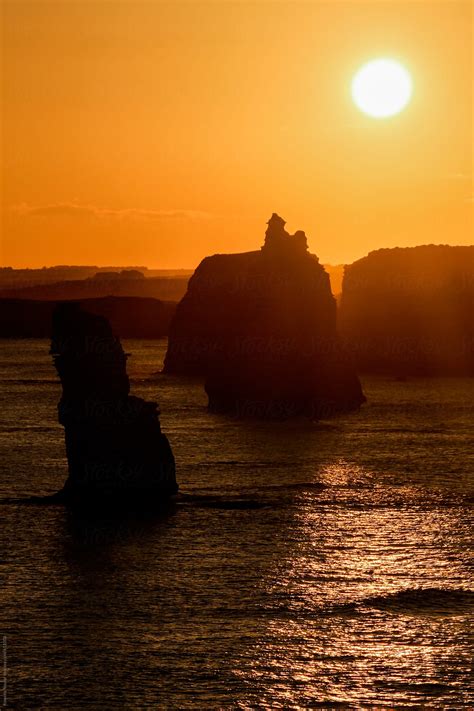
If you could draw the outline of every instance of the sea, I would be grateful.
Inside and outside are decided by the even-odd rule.
[[[67,475],[63,430],[56,421],[60,389],[46,340],[4,340],[0,342],[0,707],[16,709],[339,709],[474,708],[472,661],[473,565],[474,379],[394,379],[388,376],[362,377],[367,402],[359,412],[325,421],[255,422],[208,413],[201,381],[160,374],[167,341],[125,341],[133,394],[160,402],[162,427],[174,450],[181,497],[164,512],[95,519],[54,506],[31,505],[27,497],[50,494],[61,488]]]

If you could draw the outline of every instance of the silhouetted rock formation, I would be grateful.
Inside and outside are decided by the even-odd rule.
[[[116,271],[100,271],[93,275],[92,279],[100,281],[118,281],[122,279],[140,280],[145,279],[145,275],[140,270],[134,269],[124,269],[118,272]]]
[[[59,421],[65,428],[66,448],[69,466],[69,475],[61,495],[66,502],[97,506],[120,504],[128,505],[145,504],[153,507],[177,491],[174,458],[167,439],[161,432],[157,404],[129,395],[129,381],[126,371],[127,357],[105,318],[82,310],[78,304],[65,303],[57,306],[53,316],[53,333],[51,351],[63,388],[63,394],[58,407]]]
[[[341,301],[340,330],[345,340],[354,353],[360,370],[371,372],[389,372],[395,375],[474,374],[474,246],[460,247],[427,245],[411,248],[381,249],[345,268]]]
[[[331,293],[328,275],[315,256],[308,253],[306,237],[302,231],[290,236],[284,228],[285,222],[274,213],[268,224],[264,245],[260,251],[239,254],[217,255],[204,259],[189,282],[188,291],[178,306],[170,331],[169,345],[165,363],[165,372],[183,374],[205,374],[210,408],[215,411],[267,418],[284,418],[303,414],[318,417],[355,409],[365,400],[356,374],[339,344],[336,332],[336,303]]]
[[[307,239],[304,231],[298,230],[294,235],[290,235],[285,229],[286,222],[277,214],[273,213],[269,221],[265,236],[265,240],[261,250],[268,254],[284,256],[287,255],[293,256],[299,253],[303,254],[308,251]]]

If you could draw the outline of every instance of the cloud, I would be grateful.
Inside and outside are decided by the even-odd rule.
[[[166,210],[160,210],[136,208],[112,208],[89,205],[82,205],[75,203],[56,203],[58,204],[40,205],[34,206],[25,204],[14,206],[11,209],[15,214],[26,217],[61,217],[102,219],[106,218],[140,220],[169,220],[180,219],[189,220],[210,219],[213,214],[203,211],[182,209]]]
[[[450,180],[467,181],[472,180],[472,174],[466,173],[452,173],[445,176]]]

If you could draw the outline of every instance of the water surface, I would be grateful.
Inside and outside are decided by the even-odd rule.
[[[472,575],[473,411],[474,379],[409,380],[401,383],[382,377],[362,379],[368,402],[360,412],[325,422],[249,423],[207,413],[205,395],[199,381],[159,375],[166,346],[164,341],[125,341],[133,393],[160,402],[162,426],[174,449],[181,491],[191,496],[158,517],[95,521],[73,516],[60,507],[35,507],[17,503],[1,503],[0,632],[7,637],[8,706],[21,709],[254,708],[272,709],[393,707],[473,708],[474,694],[470,677],[474,583]],[[62,429],[55,420],[60,390],[45,341],[0,341],[0,499],[51,493],[62,486],[67,470]]]

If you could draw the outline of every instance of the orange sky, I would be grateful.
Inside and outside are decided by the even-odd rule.
[[[453,0],[393,2],[271,2],[161,2],[157,0],[34,0],[3,0],[2,265],[20,266],[63,264],[140,264],[158,268],[193,267],[208,253],[253,250],[262,244],[266,221],[273,210],[285,217],[290,231],[305,229],[311,250],[327,263],[349,262],[376,248],[431,243],[468,244],[473,243],[473,80],[472,3]],[[350,95],[350,79],[362,63],[379,55],[400,59],[411,72],[414,83],[414,98],[404,113],[381,122],[367,117],[354,108]]]

